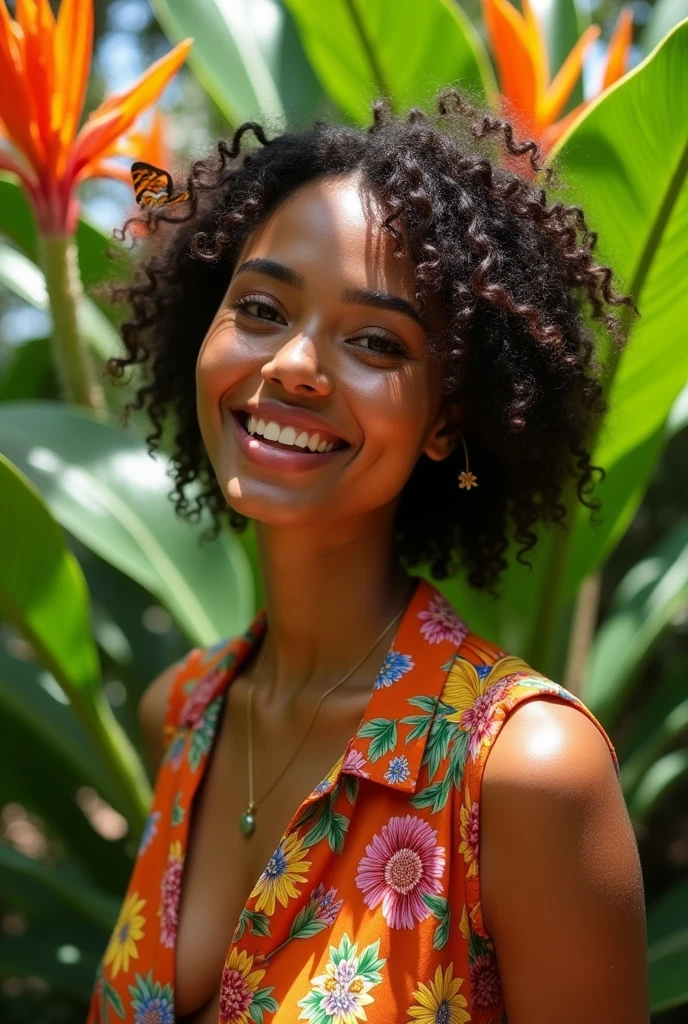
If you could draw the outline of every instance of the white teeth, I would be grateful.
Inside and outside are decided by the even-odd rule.
[[[310,434],[306,431],[302,431],[297,435],[295,427],[289,426],[282,427],[275,421],[266,421],[249,414],[246,424],[246,429],[249,434],[261,435],[267,440],[272,440],[288,446],[296,446],[303,449],[307,448],[312,452],[331,452],[334,448],[335,442],[329,442],[325,439],[321,439],[319,433]]]
[[[290,426],[282,428],[278,438],[280,443],[290,445],[294,445],[296,436],[296,432],[294,428]]]
[[[275,421],[269,421],[263,432],[263,435],[266,440],[278,440],[280,435],[281,429]]]

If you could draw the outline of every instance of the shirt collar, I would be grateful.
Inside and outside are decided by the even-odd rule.
[[[447,600],[434,585],[419,577],[416,586],[382,664],[358,729],[328,778],[328,785],[321,784],[321,792],[331,788],[341,773],[368,779],[392,788],[411,793],[415,792],[437,704],[455,656],[468,634],[468,629]],[[219,689],[223,688],[219,676],[224,675],[224,685],[234,677],[264,632],[267,612],[261,608],[248,629],[220,651],[221,645],[211,648],[208,669],[230,670],[215,673]]]
[[[415,792],[437,704],[456,653],[468,634],[467,628],[446,599],[433,585],[420,578],[383,662],[358,730],[349,742],[340,767],[341,773],[362,777],[405,792]]]

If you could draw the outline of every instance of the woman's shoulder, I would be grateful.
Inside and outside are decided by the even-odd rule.
[[[451,663],[441,695],[442,713],[466,735],[467,754],[466,767],[468,775],[484,774],[490,754],[489,780],[496,780],[508,775],[512,781],[517,770],[536,770],[542,761],[547,764],[555,749],[575,758],[592,748],[602,753],[618,773],[618,760],[612,743],[602,724],[581,698],[536,670],[520,657],[507,653],[486,638],[468,633]]]
[[[138,719],[145,745],[153,768],[157,769],[172,737],[180,727],[190,727],[203,712],[216,694],[219,683],[229,664],[236,637],[230,637],[208,646],[195,646],[188,650],[185,655],[165,668],[149,685],[143,693],[138,703]]]

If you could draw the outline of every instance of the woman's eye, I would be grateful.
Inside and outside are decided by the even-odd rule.
[[[234,302],[235,309],[245,313],[250,317],[257,319],[266,320],[273,322],[284,319],[277,309],[271,305],[263,301],[249,297]]]
[[[375,334],[370,334],[350,340],[355,346],[368,349],[376,354],[383,355],[404,355],[404,350],[402,345],[384,336]]]

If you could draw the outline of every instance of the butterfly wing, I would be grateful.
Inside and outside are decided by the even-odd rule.
[[[172,178],[168,172],[149,163],[138,161],[132,164],[131,172],[135,196],[137,204],[143,208],[171,205],[184,201],[189,198],[189,191],[174,192]]]

